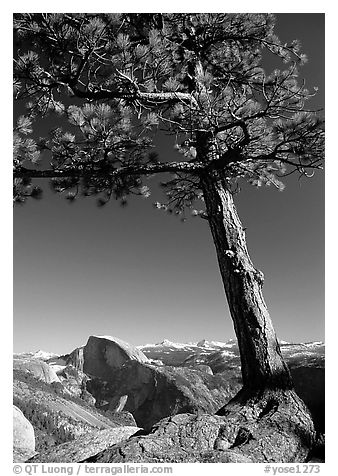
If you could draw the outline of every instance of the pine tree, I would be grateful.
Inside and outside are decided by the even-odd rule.
[[[275,18],[269,14],[180,14],[16,14],[14,20],[15,37],[18,47],[14,62],[14,99],[26,102],[26,114],[19,117],[14,133],[14,194],[16,202],[24,202],[28,197],[39,198],[42,190],[33,185],[33,178],[48,178],[56,192],[65,192],[71,201],[82,195],[98,195],[98,205],[105,205],[112,197],[125,203],[129,194],[151,195],[146,182],[148,177],[164,173],[170,174],[168,179],[162,186],[167,200],[154,206],[184,216],[187,210],[208,220],[216,250],[219,266],[240,350],[243,381],[243,391],[220,413],[226,413],[233,425],[258,417],[277,400],[285,414],[293,407],[298,426],[304,428],[302,443],[309,446],[314,432],[308,412],[293,392],[289,370],[283,360],[275,333],[262,293],[263,273],[255,268],[248,254],[244,230],[237,213],[232,193],[240,180],[246,180],[256,186],[269,185],[283,189],[282,177],[294,172],[305,176],[322,167],[324,148],[323,119],[305,106],[313,94],[298,81],[299,69],[306,59],[297,41],[282,44],[274,32]],[[183,156],[182,160],[163,162],[152,141],[157,128],[164,129],[173,136],[173,145]],[[34,122],[47,114],[58,116],[61,126],[51,130],[46,137],[37,138],[33,132]],[[280,60],[281,68],[268,75],[264,69],[264,57],[267,53]]]

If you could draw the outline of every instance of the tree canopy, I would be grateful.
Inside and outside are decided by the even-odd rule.
[[[216,173],[234,187],[240,178],[258,186],[264,184],[283,188],[282,177],[294,172],[307,175],[322,167],[324,148],[323,120],[318,113],[307,107],[308,101],[317,91],[309,91],[299,77],[299,69],[306,60],[297,41],[282,44],[274,32],[275,18],[272,14],[200,14],[182,13],[160,14],[15,14],[14,28],[17,47],[14,62],[14,99],[23,102],[26,108],[24,114],[18,117],[14,133],[14,154],[15,202],[23,202],[28,196],[40,197],[40,189],[31,182],[33,178],[50,177],[55,191],[67,191],[70,201],[80,195],[100,194],[99,203],[104,204],[112,197],[124,202],[130,192],[149,197],[150,191],[144,179],[157,173],[168,172],[172,175],[163,185],[167,198],[166,204],[157,206],[174,209],[178,214],[201,198],[200,177],[205,173]],[[153,142],[154,135],[158,129],[173,136],[173,146],[183,155],[181,160],[163,161]],[[55,118],[55,127],[41,138],[35,131],[41,118],[48,115]],[[267,55],[272,55],[280,61],[280,68],[268,73],[263,69]]]

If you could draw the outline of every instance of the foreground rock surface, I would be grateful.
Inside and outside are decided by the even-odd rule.
[[[203,415],[181,414],[163,420],[154,426],[150,434],[145,436],[135,436],[124,442],[107,449],[92,457],[85,460],[87,462],[103,463],[142,462],[182,462],[186,463],[195,462],[252,462],[249,458],[236,452],[214,450],[214,445],[225,419],[214,415]]]
[[[34,463],[73,463],[89,457],[103,450],[112,445],[127,439],[141,429],[137,427],[131,426],[126,426],[124,427],[114,428],[110,429],[93,431],[79,437],[74,441],[67,442],[50,449],[48,451],[39,453],[30,459],[29,462]]]
[[[148,435],[135,436],[124,442],[107,449],[86,460],[86,462],[111,463],[134,462],[233,462],[306,462],[314,441],[315,433],[312,421],[304,405],[294,392],[286,391],[279,393],[275,392],[249,398],[246,396],[242,402],[240,396],[223,409],[224,415],[200,415],[182,414],[167,418],[156,424]]]
[[[34,429],[32,425],[23,414],[20,409],[13,405],[13,459],[15,463],[24,462],[35,453],[35,438]]]

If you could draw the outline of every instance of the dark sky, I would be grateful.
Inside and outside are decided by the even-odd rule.
[[[114,335],[136,345],[168,339],[181,342],[205,339],[224,341],[234,336],[211,237],[206,221],[193,217],[185,223],[152,207],[152,199],[134,199],[125,209],[114,203],[99,209],[93,199],[83,199],[71,205],[64,199],[51,193],[45,186],[45,198],[40,201],[31,201],[14,209],[14,352],[41,349],[60,353],[67,352],[84,343],[91,334]],[[265,273],[264,294],[278,335],[281,339],[296,342],[324,339],[324,173],[317,173],[314,178],[299,181],[294,175],[288,178],[284,193],[273,189],[257,189],[244,185],[236,200],[243,224],[247,229],[248,247],[255,265]],[[313,102],[314,107],[324,107],[324,14],[279,14],[277,31],[282,41],[298,38],[309,58],[301,73],[306,79],[308,87],[319,86],[320,92]],[[170,157],[172,152],[170,142],[159,138],[165,156]]]

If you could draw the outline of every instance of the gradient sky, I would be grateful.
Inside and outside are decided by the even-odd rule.
[[[68,352],[87,341],[89,334],[113,335],[135,344],[158,342],[165,338],[173,341],[224,340],[235,337],[225,298],[210,232],[205,220],[191,218],[185,223],[152,207],[152,199],[135,199],[124,209],[115,202],[99,209],[92,198],[82,199],[71,205],[63,198],[50,192],[47,185],[43,201],[31,201],[14,209],[14,352],[42,349],[58,353]],[[248,247],[254,263],[265,275],[264,294],[278,335],[281,339],[296,342],[324,340],[324,173],[317,173],[313,178],[299,181],[295,175],[287,179],[284,193],[270,188],[258,189],[245,185],[235,199],[247,235]],[[319,86],[320,92],[313,102],[313,107],[324,107],[324,14],[279,14],[277,31],[282,41],[299,38],[310,61],[301,69],[309,87]],[[165,158],[172,155],[171,142],[160,137],[159,141]]]

